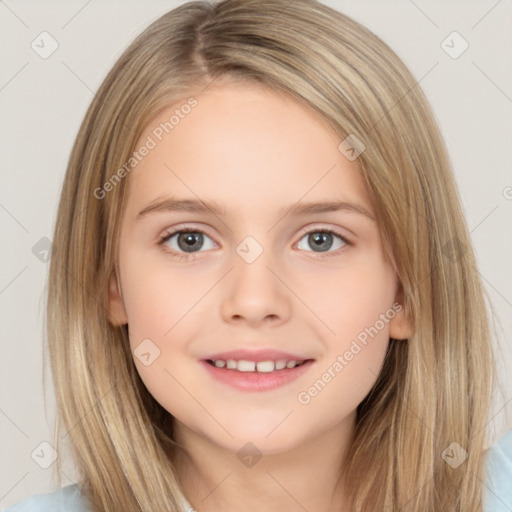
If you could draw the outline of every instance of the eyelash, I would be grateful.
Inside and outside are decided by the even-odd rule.
[[[181,253],[165,248],[164,244],[176,234],[187,233],[193,232],[194,233],[200,233],[211,238],[206,232],[198,228],[186,227],[181,227],[181,228],[171,231],[160,237],[158,244],[158,246],[162,246],[162,250],[173,257],[178,259],[187,261],[195,259],[197,253]],[[317,233],[327,233],[332,234],[340,238],[346,246],[341,248],[340,248],[332,252],[328,252],[324,254],[320,253],[314,253],[320,258],[330,257],[343,250],[348,246],[353,245],[346,237],[336,231],[331,229],[314,228],[312,229],[305,229],[300,232],[299,237],[299,242],[306,234]],[[315,251],[307,251],[311,253]]]

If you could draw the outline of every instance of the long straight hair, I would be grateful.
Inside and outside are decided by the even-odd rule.
[[[484,451],[494,368],[484,295],[445,146],[427,100],[409,70],[385,43],[358,22],[314,0],[226,0],[218,2],[192,1],[172,10],[151,24],[122,54],[96,93],[76,137],[63,185],[53,240],[56,250],[50,265],[47,308],[47,340],[57,404],[56,444],[68,440],[83,490],[96,512],[179,511],[180,486],[173,464],[173,418],[147,391],[136,370],[129,347],[127,326],[112,326],[108,313],[108,284],[117,273],[119,229],[129,177],[119,180],[104,197],[96,192],[128,161],[145,126],[167,106],[201,91],[215,80],[256,83],[291,96],[325,118],[340,137],[355,136],[366,146],[357,161],[375,209],[385,251],[400,279],[404,309],[414,325],[414,334],[406,341],[391,340],[382,370],[373,389],[359,406],[352,441],[341,471],[347,479],[352,511],[482,512]],[[467,457],[457,468],[444,461],[455,447],[457,455]]]

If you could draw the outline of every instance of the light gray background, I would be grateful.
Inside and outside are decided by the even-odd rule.
[[[1,158],[0,219],[2,238],[0,278],[1,343],[0,376],[0,507],[6,507],[31,494],[52,490],[51,469],[42,469],[30,456],[43,440],[51,443],[54,414],[53,389],[49,386],[47,412],[43,402],[42,347],[45,283],[48,265],[33,254],[32,248],[43,237],[51,238],[59,194],[71,146],[86,109],[106,73],[130,41],[152,21],[183,1],[45,1],[0,0],[0,102]],[[496,396],[491,422],[494,440],[512,425],[505,412],[512,411],[511,369],[512,285],[510,263],[512,259],[512,2],[508,0],[440,1],[414,0],[332,0],[324,2],[359,20],[389,44],[408,65],[431,101],[452,159],[480,269],[496,315],[501,380],[505,392]],[[48,31],[60,46],[48,59],[42,59],[30,46],[42,31]],[[453,31],[458,31],[470,46],[457,60],[450,57],[440,44]],[[71,481],[75,476],[71,465],[65,471]]]

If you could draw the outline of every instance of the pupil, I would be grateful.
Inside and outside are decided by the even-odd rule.
[[[324,252],[331,248],[332,244],[332,236],[330,233],[322,232],[314,233],[309,235],[309,241],[312,247],[316,247],[320,250],[317,252]],[[327,245],[321,245],[326,243],[327,241]]]
[[[178,244],[181,249],[186,252],[192,252],[196,249],[202,245],[202,234],[195,232],[184,233],[180,234],[178,240]]]

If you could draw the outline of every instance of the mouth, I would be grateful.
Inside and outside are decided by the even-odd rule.
[[[215,358],[200,360],[201,363],[213,380],[238,391],[247,391],[258,392],[274,390],[288,384],[304,375],[315,363],[315,359],[268,359],[256,361],[249,359],[221,359]]]

